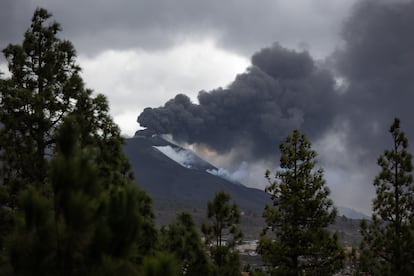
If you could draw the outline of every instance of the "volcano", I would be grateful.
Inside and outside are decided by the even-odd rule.
[[[208,172],[219,170],[218,169],[189,150],[176,145],[158,136],[144,137],[146,136],[138,136],[126,140],[124,150],[131,164],[137,182],[143,189],[149,193],[156,203],[167,201],[175,202],[176,205],[199,207],[206,206],[208,201],[212,199],[218,191],[223,191],[230,194],[231,198],[237,203],[243,212],[254,212],[261,213],[265,205],[269,200],[269,195],[263,191],[232,182]]]
[[[207,202],[212,200],[217,192],[223,191],[229,194],[231,198],[239,207],[243,215],[243,220],[249,222],[251,228],[257,225],[258,229],[252,231],[259,232],[263,224],[262,213],[266,203],[270,202],[270,196],[262,190],[247,187],[238,183],[235,183],[208,172],[214,171],[218,169],[192,152],[168,141],[157,135],[145,136],[136,135],[135,137],[127,139],[124,146],[124,151],[130,162],[138,185],[152,197],[156,214],[156,220],[161,224],[169,223],[179,211],[190,211],[197,222],[202,222],[206,216]]]
[[[178,211],[189,211],[198,225],[206,221],[207,203],[212,200],[218,191],[223,191],[229,194],[231,198],[239,207],[242,213],[241,228],[246,238],[257,239],[264,225],[262,215],[266,203],[270,203],[270,195],[261,190],[247,187],[239,183],[234,183],[210,172],[219,170],[215,166],[204,160],[191,151],[168,141],[157,135],[142,135],[138,132],[135,137],[126,139],[124,146],[124,151],[129,160],[139,187],[146,191],[152,198],[156,217],[156,222],[160,225],[165,225],[175,218]],[[342,235],[340,239],[345,240],[345,244],[356,244],[360,241],[359,228],[359,221],[364,216],[349,208],[339,207],[339,216],[335,224],[330,227],[333,231],[337,231]],[[351,215],[348,214],[353,211]]]

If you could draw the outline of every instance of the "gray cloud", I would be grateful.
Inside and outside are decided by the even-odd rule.
[[[8,1],[0,2],[2,36],[0,40],[0,46],[4,47],[7,43],[19,41],[36,6],[46,7],[64,27],[64,36],[69,38],[80,52],[94,54],[105,49],[139,48],[149,50],[161,50],[189,38],[195,39],[207,36],[215,37],[220,46],[248,55],[257,49],[276,41],[290,47],[310,47],[310,51],[318,55],[326,55],[334,48],[340,23],[355,0],[346,1],[340,0],[315,0],[308,4],[301,1],[269,0],[258,1],[242,0],[234,1],[154,0],[150,1],[140,0],[107,1],[103,2],[95,0],[89,1],[76,0],[70,1],[40,0],[28,1],[20,0]]]
[[[337,138],[339,133],[345,137],[341,146],[331,151],[326,150],[321,152],[324,156],[328,177],[337,180],[333,191],[338,190],[338,201],[342,201],[369,212],[374,191],[372,184],[375,175],[379,174],[379,167],[375,164],[378,157],[384,150],[392,147],[392,138],[388,131],[394,117],[399,117],[402,121],[402,128],[406,133],[412,146],[414,142],[414,111],[413,107],[414,99],[414,34],[414,1],[376,1],[371,0],[362,2],[355,6],[352,14],[344,25],[343,31],[344,47],[332,56],[335,61],[335,69],[340,76],[344,78],[348,86],[343,91],[338,107],[336,125],[346,126],[332,136]],[[329,153],[335,158],[328,157]]]
[[[342,112],[352,127],[350,139],[351,144],[367,150],[367,157],[374,158],[386,147],[390,146],[390,137],[387,131],[394,117],[400,117],[402,121],[402,126],[414,144],[414,122],[413,118],[414,86],[414,1],[364,1],[356,6],[352,15],[345,25],[343,32],[345,43],[344,49],[336,54],[337,69],[342,76],[346,78],[349,85],[342,103]]]
[[[0,6],[0,50],[4,49],[9,43],[17,43],[22,41],[23,35],[30,23],[31,17],[33,15],[34,9],[24,1],[16,0],[18,1],[1,1]],[[1,59],[3,59],[3,56],[1,54]]]
[[[360,151],[360,163],[374,160],[388,144],[389,140],[387,130],[394,117],[400,117],[408,136],[414,137],[413,103],[414,97],[414,21],[414,1],[364,1],[356,5],[343,30],[344,47],[333,55],[336,73],[343,77],[348,85],[341,95],[335,91],[333,78],[329,72],[319,67],[307,53],[288,50],[276,44],[253,55],[252,66],[243,74],[239,75],[229,87],[198,93],[199,104],[193,104],[183,94],[169,101],[164,107],[144,110],[139,119],[141,125],[162,133],[172,133],[177,140],[184,140],[191,143],[204,143],[221,152],[225,152],[238,145],[254,157],[262,157],[272,153],[268,147],[278,141],[294,128],[300,128],[316,141],[323,135],[325,130],[343,121],[349,126],[346,143],[350,150]]]
[[[245,73],[238,75],[234,81],[226,88],[220,88],[209,92],[201,91],[198,96],[199,104],[193,104],[187,96],[180,94],[166,103],[163,107],[155,108],[148,108],[137,118],[140,125],[156,133],[163,134],[172,134],[173,138],[179,142],[198,143],[207,145],[221,153],[226,153],[237,147],[242,157],[250,159],[270,159],[274,158],[278,142],[295,128],[303,129],[311,138],[318,139],[332,122],[333,117],[325,115],[334,113],[337,94],[334,88],[334,81],[332,75],[327,71],[317,66],[313,60],[307,52],[297,52],[283,48],[275,43],[271,48],[265,48],[252,56],[252,65]]]
[[[221,153],[231,153],[235,164],[241,160],[268,160],[276,157],[276,146],[294,128],[299,128],[309,136],[320,153],[321,164],[327,169],[327,178],[333,191],[334,200],[340,204],[347,204],[366,212],[370,211],[370,199],[373,195],[372,181],[378,170],[375,159],[392,144],[388,129],[394,117],[401,117],[402,126],[412,144],[414,137],[414,49],[414,1],[378,1],[368,0],[358,3],[344,25],[342,33],[343,46],[330,57],[331,71],[347,85],[338,89],[330,72],[324,69],[306,53],[286,49],[276,44],[253,55],[251,67],[244,73],[238,76],[229,87],[198,93],[199,104],[192,103],[183,95],[174,98],[163,107],[145,110],[139,117],[138,122],[158,132],[174,134],[175,139],[193,143],[206,144]]]

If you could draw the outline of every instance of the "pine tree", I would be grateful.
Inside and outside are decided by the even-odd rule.
[[[178,214],[175,220],[166,227],[161,228],[161,248],[166,251],[174,254],[178,260],[181,260],[181,270],[183,274],[191,276],[204,275],[211,275],[212,270],[198,231],[190,213],[183,212]]]
[[[13,210],[16,206],[18,192],[28,183],[41,187],[46,177],[48,168],[48,157],[53,153],[56,139],[55,135],[65,117],[72,116],[77,122],[80,127],[81,135],[80,140],[81,146],[96,146],[100,174],[106,176],[109,183],[126,177],[132,179],[129,165],[122,151],[122,140],[119,129],[108,114],[109,108],[106,97],[100,94],[92,98],[92,91],[85,88],[80,75],[80,68],[76,63],[76,54],[75,50],[70,42],[56,37],[61,28],[57,22],[50,22],[51,14],[40,8],[35,11],[30,28],[26,32],[22,45],[10,45],[3,50],[8,63],[11,74],[11,79],[2,80],[0,117],[0,121],[3,126],[0,130],[0,152],[2,173],[1,181],[10,193],[8,207]]]
[[[143,264],[140,275],[147,276],[175,276],[182,275],[179,270],[180,267],[176,259],[172,254],[164,252],[158,252],[154,255],[148,256],[144,259]]]
[[[37,9],[34,14],[31,25],[25,35],[22,45],[9,45],[3,51],[8,62],[8,66],[11,76],[2,92],[0,118],[3,127],[0,134],[1,140],[3,176],[2,181],[9,189],[11,201],[8,206],[13,210],[16,206],[17,194],[28,182],[33,185],[42,186],[47,173],[47,159],[44,157],[52,152],[55,131],[66,114],[73,111],[78,94],[84,92],[79,74],[80,69],[75,60],[75,50],[70,42],[61,40],[56,36],[60,29],[60,25],[54,21],[46,25],[51,15],[45,9]]]
[[[113,275],[122,272],[129,271],[127,275],[136,275],[132,272],[138,268],[137,256],[142,259],[147,254],[149,250],[138,249],[143,238],[154,238],[150,236],[141,236],[146,222],[142,218],[137,190],[133,189],[133,184],[121,186],[113,186],[111,190],[105,187],[104,180],[99,174],[99,170],[92,157],[94,153],[93,148],[80,148],[76,123],[68,119],[58,132],[56,153],[50,161],[49,181],[44,184],[49,190],[47,197],[39,191],[35,185],[30,185],[20,193],[19,209],[15,216],[16,224],[15,229],[9,239],[9,249],[10,262],[16,275]]]
[[[11,270],[6,270],[6,267],[8,267],[8,261],[4,255],[5,247],[5,238],[12,228],[13,223],[12,218],[12,213],[8,205],[10,201],[9,194],[9,189],[4,184],[3,186],[0,180],[0,276],[3,269],[6,272],[3,274],[10,274],[9,271]],[[7,86],[5,80],[1,79],[2,74],[0,71],[0,93],[4,92]],[[3,175],[0,164],[0,176]],[[0,97],[0,107],[2,104],[2,100]],[[0,146],[0,155],[3,149]],[[2,126],[0,122],[0,129]]]
[[[235,247],[241,240],[243,235],[237,225],[240,220],[240,211],[236,203],[230,204],[230,195],[222,191],[218,192],[213,200],[208,202],[208,207],[207,216],[210,221],[210,223],[202,225],[202,231],[205,237],[205,242],[209,249],[209,251],[214,263],[217,267],[217,271],[218,275],[240,275],[240,262],[238,253],[235,251]]]
[[[277,275],[302,275],[307,274],[328,275],[342,266],[343,252],[338,244],[336,235],[332,236],[326,228],[335,221],[336,211],[329,197],[329,190],[325,185],[322,168],[315,170],[317,152],[311,149],[311,144],[305,136],[296,130],[280,146],[281,155],[280,160],[280,169],[275,176],[275,181],[271,178],[269,170],[265,173],[270,185],[265,190],[271,194],[273,205],[266,205],[263,215],[267,225],[264,229],[259,242],[258,252],[262,255],[264,262],[269,265],[272,272]],[[273,231],[273,235],[268,234]]]
[[[21,208],[17,213],[16,217],[17,225],[10,242],[10,260],[16,274],[21,275],[76,275],[88,273],[87,266],[91,264],[87,262],[87,252],[92,242],[96,227],[100,226],[99,217],[102,213],[104,192],[98,178],[97,170],[88,157],[90,153],[81,151],[77,142],[74,128],[67,123],[61,130],[61,137],[59,137],[57,153],[51,161],[50,176],[50,182],[42,184],[49,190],[48,196],[38,191],[35,185],[30,185],[20,193],[20,204]]]
[[[71,43],[59,38],[60,25],[50,20],[51,14],[39,7],[35,12],[30,26],[21,45],[9,45],[3,52],[8,62],[11,77],[0,81],[0,205],[0,220],[7,223],[0,225],[0,270],[10,269],[5,264],[12,262],[14,269],[24,269],[31,260],[19,258],[14,252],[20,252],[18,244],[24,244],[29,253],[39,258],[44,247],[48,249],[45,259],[34,263],[47,274],[60,269],[62,256],[69,254],[63,263],[75,263],[73,271],[81,271],[80,261],[102,264],[97,268],[97,272],[104,265],[115,268],[122,262],[127,267],[141,264],[144,256],[152,250],[156,241],[156,235],[150,198],[135,185],[129,163],[122,150],[123,141],[118,127],[111,118],[107,101],[103,95],[92,96],[92,91],[85,88],[79,73],[81,68],[76,64],[76,53]],[[67,238],[76,233],[71,230],[74,226],[87,228],[79,230],[79,235],[85,235],[85,244],[77,248],[73,256],[67,252],[74,252],[62,246],[60,233]],[[65,159],[65,149],[57,147],[59,143],[70,147],[89,150],[87,154],[72,152],[80,160]],[[85,162],[84,176],[81,172],[70,174],[69,168],[80,162]],[[81,211],[86,217],[83,226],[71,220],[71,216]],[[62,130],[65,121],[70,121],[76,131],[76,136]],[[36,238],[37,231],[43,231],[46,238],[44,244]],[[10,247],[7,248],[5,238],[12,233]],[[90,177],[96,179],[96,183],[83,184]],[[90,210],[86,202],[86,198],[93,205]],[[57,229],[50,229],[49,224],[58,225]],[[93,164],[91,171],[87,170],[89,162]],[[59,166],[66,168],[57,173]]]
[[[412,250],[414,243],[413,220],[414,210],[414,188],[412,174],[412,155],[407,151],[408,145],[408,140],[400,127],[400,120],[396,118],[388,131],[391,133],[393,144],[391,150],[386,150],[378,159],[377,163],[381,167],[381,171],[374,181],[374,185],[376,189],[376,197],[373,202],[373,207],[372,222],[368,224],[365,220],[361,225],[361,231],[363,238],[361,245],[361,269],[373,273],[388,275],[410,275],[414,273],[413,255]]]

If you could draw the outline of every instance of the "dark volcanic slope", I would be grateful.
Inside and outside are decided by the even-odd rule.
[[[127,139],[124,148],[126,154],[133,168],[136,179],[140,186],[150,194],[153,199],[157,222],[162,225],[169,223],[175,216],[177,212],[185,210],[191,212],[197,224],[205,223],[207,202],[212,199],[217,191],[223,190],[231,195],[232,199],[236,202],[245,214],[241,220],[241,227],[246,239],[257,239],[264,225],[262,215],[266,202],[269,202],[269,196],[261,190],[253,189],[237,184],[232,183],[226,180],[206,172],[206,169],[215,169],[215,167],[203,160],[197,160],[197,164],[191,169],[182,166],[169,158],[153,146],[169,146],[180,152],[183,149],[160,138],[155,136],[151,138],[139,137]],[[329,228],[333,231],[338,231],[341,241],[346,245],[357,245],[360,239],[359,228],[359,221],[338,217],[336,223]]]
[[[199,168],[194,168],[190,169],[182,166],[169,158],[152,146],[170,146],[179,149],[179,147],[170,143],[159,137],[155,136],[151,138],[137,137],[127,139],[124,148],[126,154],[133,168],[136,179],[140,186],[150,194],[154,200],[156,205],[163,204],[167,202],[176,204],[177,206],[196,208],[205,208],[208,201],[212,199],[217,191],[222,190],[230,194],[232,198],[239,206],[242,211],[247,212],[262,213],[265,205],[269,198],[267,194],[260,190],[238,185],[206,172],[205,168],[215,168],[206,162]]]

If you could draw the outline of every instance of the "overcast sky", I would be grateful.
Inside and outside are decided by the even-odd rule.
[[[88,86],[98,92],[107,95],[111,104],[111,112],[125,135],[132,135],[137,128],[136,117],[144,107],[161,105],[169,98],[178,93],[186,93],[195,100],[197,92],[228,85],[238,73],[242,73],[249,64],[250,56],[255,52],[277,41],[282,45],[297,49],[307,49],[317,58],[325,57],[338,45],[341,22],[348,14],[353,0],[264,0],[259,2],[248,0],[227,1],[161,0],[129,0],[121,1],[75,0],[71,1],[41,0],[2,0],[0,4],[0,48],[4,48],[8,43],[20,43],[36,7],[44,7],[53,13],[55,20],[61,23],[63,30],[61,36],[73,42],[78,53],[78,61],[83,69],[83,77]]]
[[[262,169],[275,161],[264,154],[277,150],[277,144],[295,127],[308,133],[318,151],[334,199],[338,204],[369,212],[373,193],[372,180],[377,172],[375,160],[387,144],[387,129],[395,116],[402,117],[403,127],[413,129],[413,114],[410,101],[414,86],[412,79],[414,59],[413,49],[414,11],[413,1],[313,0],[215,0],[207,1],[185,0],[127,0],[123,1],[75,0],[0,0],[0,49],[11,43],[20,43],[36,7],[44,7],[53,13],[55,20],[61,23],[63,30],[61,37],[72,41],[78,53],[78,61],[83,70],[83,77],[88,87],[108,97],[113,117],[120,126],[124,135],[132,136],[139,127],[136,119],[146,107],[158,108],[178,94],[185,94],[192,102],[190,106],[180,97],[169,106],[188,106],[194,112],[193,116],[205,122],[199,114],[213,114],[220,123],[229,118],[239,118],[245,121],[242,128],[229,122],[222,123],[228,128],[233,127],[234,138],[230,137],[225,142],[217,138],[228,134],[215,127],[218,121],[210,121],[214,135],[204,133],[202,127],[196,125],[191,131],[175,133],[182,142],[192,143],[197,150],[219,164],[235,170],[244,160],[250,164],[252,185],[263,187]],[[252,109],[252,114],[262,114],[254,121],[243,117],[246,112],[234,107],[253,101],[261,113]],[[144,119],[147,127],[156,128],[160,125],[147,113]],[[221,113],[212,107],[214,102],[227,111]],[[0,58],[0,71],[6,71],[5,60]],[[263,143],[268,144],[271,139],[275,139],[273,147],[263,147]],[[168,108],[154,111],[169,114]],[[294,92],[285,94],[286,87]],[[174,132],[167,128],[161,128],[165,132]],[[208,152],[202,145],[210,146]],[[220,106],[223,101],[229,105]]]

